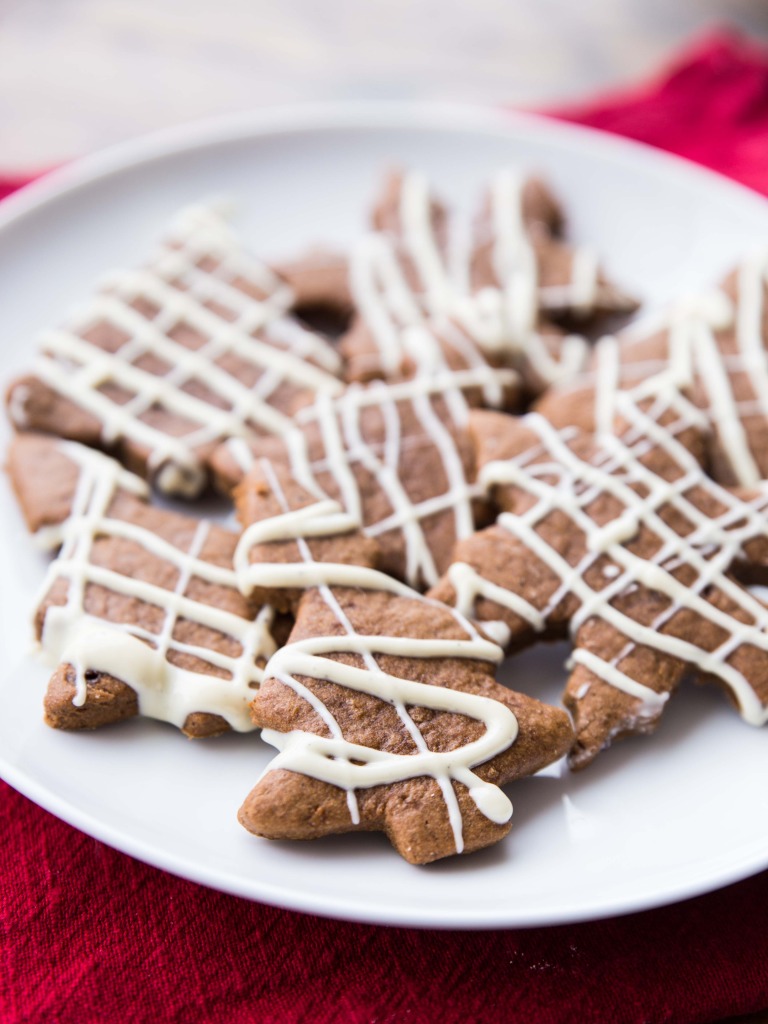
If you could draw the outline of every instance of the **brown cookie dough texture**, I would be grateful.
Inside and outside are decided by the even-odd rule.
[[[588,352],[585,340],[558,327],[587,322],[607,313],[628,313],[637,304],[608,281],[590,250],[572,248],[562,238],[563,215],[555,199],[539,179],[521,179],[513,172],[502,172],[491,184],[473,229],[461,239],[462,223],[452,217],[420,173],[398,171],[388,176],[371,215],[373,232],[353,249],[350,259],[350,289],[355,308],[353,323],[341,342],[348,379],[394,378],[424,372],[430,362],[461,369],[481,359],[491,365],[504,365],[516,369],[526,392],[536,394],[553,381],[568,377],[582,366]]]
[[[238,536],[213,524],[146,504],[146,486],[107,456],[74,443],[23,433],[10,444],[8,471],[28,527],[47,547],[62,549],[49,569],[44,594],[35,613],[36,635],[48,660],[61,661],[51,679],[45,699],[45,718],[50,726],[65,729],[93,728],[143,713],[171,721],[192,737],[210,736],[231,729],[251,729],[248,706],[267,658],[288,632],[285,623],[275,620],[274,612],[245,599],[238,590],[232,561]],[[109,656],[110,672],[102,662],[105,645],[125,652],[125,659]],[[133,669],[138,644],[140,672]],[[140,658],[154,650],[154,663]],[[113,658],[124,672],[113,669]]]
[[[209,454],[227,437],[269,434],[289,428],[291,411],[322,393],[332,395],[341,391],[339,358],[327,341],[284,314],[294,299],[290,287],[272,271],[248,255],[226,221],[212,209],[194,207],[180,214],[159,251],[140,269],[107,274],[97,292],[61,328],[44,332],[37,341],[38,356],[30,373],[11,384],[6,398],[10,417],[16,429],[46,432],[107,450],[167,493],[193,498],[207,486]]]
[[[316,320],[328,326],[328,333],[339,334],[348,328],[354,307],[350,288],[348,258],[342,253],[316,246],[294,259],[275,264],[273,268],[278,275],[291,289],[293,296],[291,310],[304,320]]]
[[[768,607],[744,584],[764,581],[768,574],[768,491],[731,492],[710,481],[684,443],[694,438],[695,409],[667,390],[645,412],[625,393],[615,397],[623,425],[622,437],[556,430],[537,414],[517,419],[483,411],[471,414],[481,479],[493,488],[500,515],[496,524],[457,545],[454,564],[430,594],[485,622],[503,622],[511,651],[538,640],[570,635],[575,648],[564,700],[574,719],[576,742],[569,757],[573,768],[584,767],[617,736],[650,732],[657,724],[666,701],[686,674],[719,684],[751,725],[768,721]],[[653,417],[662,408],[661,417],[677,425],[677,437]]]
[[[253,566],[294,566],[304,563],[325,563],[366,568],[378,568],[381,554],[379,544],[351,525],[345,532],[320,532],[304,537],[288,528],[283,537],[253,542],[244,537],[248,563]],[[285,468],[265,458],[254,465],[235,492],[237,518],[246,530],[255,523],[275,520],[291,511],[314,508],[320,499],[295,480]],[[252,580],[240,588],[246,591],[251,599],[259,603],[270,603],[284,612],[292,612],[300,602],[306,589],[317,585],[309,568],[305,576],[296,576],[296,584],[292,586],[283,581],[278,585]]]
[[[259,459],[266,458],[290,470],[297,479],[310,483],[315,491],[341,502],[380,547],[380,568],[420,589],[433,585],[448,566],[454,543],[488,522],[488,510],[475,482],[474,454],[465,428],[469,411],[465,393],[485,381],[500,390],[496,377],[469,371],[440,374],[425,382],[419,380],[387,385],[383,382],[351,387],[338,400],[317,402],[298,411],[295,430],[278,438],[266,438],[246,444],[238,439],[223,444],[211,460],[221,489],[230,490]]]
[[[636,326],[596,345],[587,371],[572,380],[555,384],[540,400],[536,408],[559,428],[573,424],[584,430],[606,429],[599,412],[608,397],[619,389],[640,391],[658,373],[673,374],[678,386],[707,417],[709,430],[706,468],[721,484],[751,486],[768,477],[768,307],[766,303],[768,256],[759,252],[728,275],[721,288],[680,303],[661,319]]]
[[[501,652],[451,609],[428,600],[372,568],[377,557],[374,543],[343,521],[323,537],[312,525],[311,515],[291,520],[298,510],[315,514],[330,525],[339,511],[303,489],[283,469],[263,461],[239,490],[238,512],[244,527],[245,576],[258,597],[294,606],[297,619],[287,643],[270,663],[270,670],[253,702],[253,718],[280,753],[243,803],[239,820],[252,833],[274,839],[307,839],[360,830],[384,832],[404,859],[420,865],[457,852],[473,852],[499,840],[510,831],[509,816],[490,811],[476,795],[505,800],[496,787],[536,771],[564,754],[573,738],[566,714],[504,688],[494,681],[495,664]],[[481,698],[482,715],[493,709],[506,722],[517,720],[517,733],[504,738],[498,750],[459,771],[466,746],[483,740],[487,725],[464,703],[455,711],[448,690],[462,700]],[[371,775],[382,766],[394,768],[396,778],[383,781]],[[304,587],[290,586],[291,571]],[[248,542],[254,528],[262,532]]]

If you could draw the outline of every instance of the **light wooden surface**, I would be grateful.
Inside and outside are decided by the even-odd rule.
[[[588,94],[591,90],[646,75],[691,34],[724,19],[768,40],[768,4],[761,0],[479,0],[464,4],[449,0],[9,0],[7,0],[0,0],[0,170],[42,167],[156,128],[221,112],[245,110],[267,104],[344,99],[434,99],[534,105]]]

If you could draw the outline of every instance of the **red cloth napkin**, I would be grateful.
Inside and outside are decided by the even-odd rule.
[[[0,1024],[25,1021],[64,1024],[147,1021],[186,1024],[300,1024],[418,1024],[426,1021],[546,1024],[604,1021],[700,1024],[768,1008],[768,872],[718,892],[671,907],[601,922],[544,929],[466,933],[391,929],[335,922],[254,904],[177,879],[112,850],[58,821],[0,782]],[[768,54],[733,36],[719,32],[696,43],[653,83],[559,115],[631,136],[688,156],[768,193]]]
[[[727,30],[716,30],[703,36],[683,51],[663,73],[649,83],[604,95],[597,100],[549,111],[555,116],[636,139],[696,161],[733,178],[761,192],[768,193],[768,50]]]

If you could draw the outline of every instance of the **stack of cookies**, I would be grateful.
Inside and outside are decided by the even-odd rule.
[[[593,345],[587,338],[636,310],[634,299],[610,280],[593,250],[567,242],[563,209],[544,183],[504,168],[489,183],[471,225],[450,214],[418,171],[390,173],[372,210],[369,230],[346,254],[314,250],[275,267],[250,256],[224,217],[207,206],[183,210],[144,267],[108,275],[68,323],[39,337],[29,374],[9,385],[6,407],[16,431],[8,456],[8,472],[29,529],[54,554],[33,619],[40,650],[53,669],[44,702],[45,721],[56,729],[92,729],[139,715],[157,718],[201,739],[236,729],[278,749],[242,805],[239,820],[258,837],[304,839],[360,830],[383,831],[405,860],[418,864],[487,847],[509,833],[512,807],[502,787],[566,757],[572,769],[584,768],[617,737],[654,729],[670,696],[686,677],[717,682],[748,724],[768,721],[768,508],[768,312],[768,257],[756,256],[700,301],[683,303],[649,331],[632,326]],[[530,644],[566,636],[574,646],[561,709],[497,683],[498,664]],[[232,501],[237,525],[209,521],[194,503],[214,488]]]

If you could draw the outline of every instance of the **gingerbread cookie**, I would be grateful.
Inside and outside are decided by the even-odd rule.
[[[489,286],[507,292],[513,290],[522,301],[524,286],[530,290],[529,303],[547,319],[569,323],[579,323],[607,316],[626,315],[637,310],[637,301],[607,279],[594,250],[587,246],[573,246],[564,239],[564,217],[557,201],[543,182],[535,178],[526,178],[509,167],[495,174],[488,188],[475,225],[470,271],[473,290],[478,291]]]
[[[211,523],[147,505],[145,484],[109,457],[74,443],[33,435],[19,435],[8,453],[10,476],[26,520],[40,544],[61,550],[49,569],[35,617],[36,634],[47,662],[57,666],[45,697],[47,724],[64,729],[93,728],[140,714],[171,722],[190,736],[209,736],[231,729],[245,731],[254,728],[247,708],[261,679],[264,664],[286,632],[285,623],[276,623],[273,608],[255,606],[238,591],[232,562],[238,536]]]
[[[356,244],[350,257],[350,285],[356,312],[350,331],[341,341],[348,379],[363,380],[379,377],[394,379],[401,375],[425,373],[425,357],[434,365],[435,354],[427,355],[425,335],[430,333],[445,366],[458,370],[481,358],[495,365],[512,362],[507,343],[510,334],[499,289],[484,289],[479,301],[474,297],[470,275],[471,245],[467,239],[462,245],[452,245],[452,238],[459,238],[458,228],[451,233],[447,210],[431,193],[425,177],[417,172],[389,175],[371,216],[375,231]],[[553,326],[549,328],[551,339],[543,346],[548,352],[559,347],[560,332]],[[579,348],[576,366],[581,365],[585,352],[582,342],[570,346],[571,355]],[[533,326],[526,319],[525,332]],[[454,257],[452,250],[465,250]]]
[[[278,599],[288,591],[296,602],[296,624],[285,647],[272,658],[252,711],[264,739],[281,751],[243,803],[239,819],[251,833],[277,839],[305,839],[363,830],[384,832],[405,860],[418,864],[487,847],[509,833],[511,805],[499,786],[543,767],[566,752],[573,736],[565,714],[496,684],[492,675],[502,652],[456,611],[429,600],[370,566],[376,553],[336,502],[320,500],[264,461],[259,466],[258,488],[240,492],[239,512],[246,528],[235,559],[242,589]]]
[[[614,297],[614,308],[624,311],[635,306],[605,281],[593,258],[584,251],[570,249],[554,235],[562,223],[558,208],[539,181],[520,182],[512,173],[499,175],[474,239],[462,236],[460,221],[449,225],[447,210],[431,193],[423,174],[391,174],[372,216],[376,232],[360,242],[350,257],[350,282],[357,315],[342,345],[350,379],[362,380],[378,376],[392,378],[404,372],[418,372],[421,344],[409,333],[413,327],[428,328],[438,340],[446,365],[457,369],[467,365],[468,352],[480,351],[491,364],[514,366],[530,393],[537,393],[554,380],[567,378],[582,366],[587,354],[586,341],[574,335],[566,335],[542,314],[542,297],[548,296],[553,310],[572,313],[594,310],[598,295]]]
[[[474,454],[465,429],[469,410],[466,399],[468,392],[479,392],[490,405],[498,402],[507,379],[502,371],[444,373],[397,384],[379,382],[351,387],[337,400],[320,399],[296,413],[296,429],[279,438],[266,438],[246,444],[240,439],[229,440],[214,455],[212,461],[220,488],[230,491],[262,456],[289,468],[294,477],[315,493],[339,500],[368,536],[375,537],[381,547],[380,568],[420,589],[434,584],[448,565],[456,539],[471,535],[477,526],[488,522],[488,510],[475,480]]]
[[[483,622],[501,623],[510,650],[541,638],[570,634],[574,646],[573,667],[564,700],[573,717],[577,739],[569,759],[574,769],[586,766],[615,736],[653,730],[668,698],[686,673],[721,684],[747,721],[758,726],[768,721],[768,609],[740,580],[764,578],[768,572],[768,490],[734,494],[709,480],[691,450],[623,392],[615,400],[624,425],[621,433],[593,436],[572,430],[559,432],[539,414],[516,419],[491,413],[472,413],[482,482],[493,488],[502,513],[494,526],[457,545],[455,563],[431,594]],[[676,429],[681,438],[693,432],[689,405],[669,390],[663,408],[677,413]]]
[[[291,312],[329,336],[337,337],[348,330],[354,307],[349,285],[349,270],[347,257],[341,253],[321,248],[314,248],[295,259],[275,264],[273,268],[280,278],[286,282],[292,293]]]
[[[632,389],[660,372],[670,371],[678,385],[707,416],[711,431],[708,458],[709,471],[721,484],[751,486],[768,477],[768,317],[766,299],[768,284],[768,257],[764,252],[747,260],[725,280],[723,288],[679,304],[656,329],[639,327],[617,338],[606,339],[596,347],[589,372],[570,382],[563,382],[547,392],[536,408],[558,427],[573,424],[585,429],[606,428],[605,417],[599,413],[614,391]]]
[[[247,255],[227,223],[211,209],[193,207],[180,215],[165,245],[144,269],[108,274],[101,288],[64,328],[43,333],[38,342],[39,355],[30,374],[11,385],[8,395],[9,414],[16,428],[43,431],[109,449],[131,469],[149,478],[163,491],[191,498],[202,491],[208,480],[207,457],[224,438],[279,432],[289,428],[292,409],[321,393],[334,395],[341,390],[338,355],[325,341],[283,314],[292,301],[292,291],[273,272]]]

